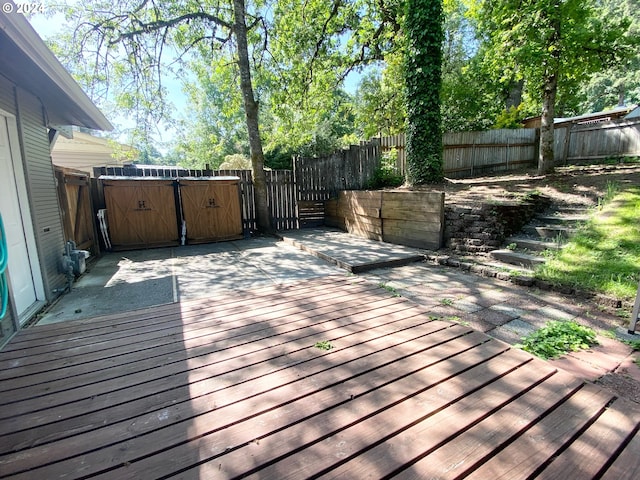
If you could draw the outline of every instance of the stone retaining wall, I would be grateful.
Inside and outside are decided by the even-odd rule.
[[[484,254],[492,250],[498,249],[508,237],[522,229],[536,214],[548,208],[551,202],[549,198],[536,194],[531,194],[515,200],[501,201],[483,203],[475,206],[450,204],[445,206],[445,219],[444,240],[445,246],[459,253]]]

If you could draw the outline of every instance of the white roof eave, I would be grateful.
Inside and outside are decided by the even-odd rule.
[[[59,88],[78,109],[83,111],[93,121],[94,125],[81,125],[107,131],[114,130],[112,125],[67,71],[35,31],[31,25],[22,14],[13,13],[9,14],[0,13],[0,27],[29,60],[36,64],[45,76]],[[4,0],[5,3],[13,3],[11,0]],[[14,12],[17,11],[14,4]]]

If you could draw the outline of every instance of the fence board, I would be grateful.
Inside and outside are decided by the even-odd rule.
[[[89,250],[94,254],[98,254],[97,235],[93,212],[92,203],[91,181],[89,175],[85,172],[63,167],[54,166],[54,172],[57,182],[57,192],[62,211],[65,240],[73,240],[79,249]]]
[[[474,176],[492,172],[515,170],[528,165],[535,165],[537,160],[537,129],[499,129],[479,132],[451,132],[443,134],[443,159],[445,176],[452,178],[460,178]],[[396,150],[398,170],[404,175],[406,171],[406,138],[405,134],[379,138],[382,152]]]
[[[640,119],[604,122],[593,124],[575,125],[567,131],[570,136],[569,145],[566,154],[565,161],[570,162],[580,160],[600,159],[609,157],[640,156]]]
[[[347,149],[340,150],[330,155],[321,157],[294,157],[294,179],[297,190],[297,199],[304,201],[323,201],[333,197],[341,190],[362,190],[371,182],[374,173],[380,163],[380,146],[376,138],[370,142],[366,142],[359,146],[354,145]]]

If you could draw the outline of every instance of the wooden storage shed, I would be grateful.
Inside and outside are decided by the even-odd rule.
[[[242,222],[239,177],[181,177],[179,181],[179,190],[181,199],[183,219],[186,225],[186,237],[187,243],[201,243],[237,239],[242,238],[243,231]]]
[[[154,177],[114,177],[100,176],[103,185],[109,232],[112,246],[115,250],[168,246],[174,246],[179,244],[179,224],[176,205],[176,193],[177,183],[175,179]]]

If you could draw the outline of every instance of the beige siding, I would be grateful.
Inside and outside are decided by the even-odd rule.
[[[22,145],[28,191],[30,199],[37,245],[47,299],[51,300],[54,296],[52,290],[65,287],[65,276],[59,273],[59,262],[64,249],[64,239],[53,170],[50,154],[47,130],[45,126],[43,108],[38,98],[18,88],[17,94],[19,107],[18,126]]]

